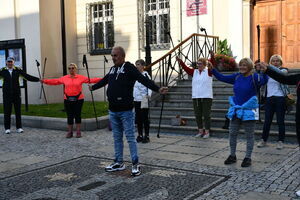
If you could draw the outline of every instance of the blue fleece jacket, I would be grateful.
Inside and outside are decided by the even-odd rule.
[[[250,99],[251,97],[256,96],[256,91],[263,85],[267,83],[268,77],[268,75],[255,73],[246,77],[244,76],[240,73],[234,73],[230,75],[224,75],[220,73],[215,69],[213,69],[212,72],[215,77],[219,80],[226,83],[233,84],[233,88],[234,92],[233,100],[236,105],[242,105]]]

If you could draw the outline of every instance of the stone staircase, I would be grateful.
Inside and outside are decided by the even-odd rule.
[[[170,88],[168,93],[165,98],[163,113],[162,117],[160,133],[162,134],[166,133],[171,134],[184,134],[191,135],[197,133],[197,129],[191,97],[191,80],[179,80],[176,85]],[[232,85],[224,83],[214,79],[213,86],[214,97],[213,100],[211,116],[211,135],[214,137],[223,137],[228,135],[228,130],[222,129],[225,119],[225,115],[229,106],[228,101],[229,96],[233,95],[233,90]],[[157,133],[161,106],[161,98],[159,97],[151,101],[150,113],[151,133]],[[286,124],[286,140],[291,140],[296,143],[295,122],[295,108],[290,113],[286,115],[285,126]],[[178,115],[187,120],[187,126],[171,126],[171,118],[173,118]],[[271,125],[270,137],[275,137],[271,140],[276,140],[278,133],[278,127],[276,123],[276,115],[274,115],[272,126]],[[262,122],[257,122],[256,131],[257,138],[261,136],[264,119],[264,111],[261,109],[261,116]],[[295,93],[295,87],[291,86],[290,88],[292,93]],[[243,134],[243,129],[241,131]]]

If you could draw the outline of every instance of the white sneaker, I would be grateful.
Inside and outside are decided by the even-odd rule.
[[[10,129],[6,129],[5,132],[5,134],[10,134]]]
[[[208,133],[206,133],[203,135],[203,139],[206,139],[210,137],[210,134]]]
[[[283,142],[282,141],[278,141],[277,146],[276,144],[276,149],[281,150],[283,147]]]
[[[300,191],[299,189],[296,193],[296,196],[300,197]]]
[[[131,175],[134,176],[139,176],[141,173],[139,164],[134,164],[136,165],[132,165],[132,170]]]
[[[203,136],[201,135],[203,134],[199,133],[195,135],[196,138],[201,137]]]
[[[257,147],[260,148],[268,146],[267,145],[267,144],[264,140],[260,140],[262,141],[258,142]]]
[[[19,128],[15,131],[18,133],[23,133],[25,131],[21,128]]]

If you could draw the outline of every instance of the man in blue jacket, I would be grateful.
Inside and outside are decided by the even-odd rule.
[[[136,142],[134,132],[134,124],[133,101],[133,88],[136,80],[152,90],[162,94],[166,94],[168,90],[166,87],[159,88],[154,82],[148,79],[139,72],[134,65],[129,62],[125,62],[125,51],[122,47],[118,46],[113,48],[111,54],[114,65],[101,81],[90,87],[91,92],[108,84],[107,94],[109,105],[109,115],[112,128],[114,141],[115,159],[113,163],[104,169],[109,172],[124,170],[125,166],[123,162],[123,132],[124,132],[128,143],[132,162],[132,175],[137,177],[141,173],[139,165],[139,161]]]

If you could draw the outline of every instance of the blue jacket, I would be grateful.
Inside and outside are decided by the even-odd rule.
[[[240,105],[235,104],[232,96],[230,96],[229,99],[230,107],[227,114],[227,116],[231,121],[235,116],[243,121],[254,120],[258,120],[259,116],[258,109],[259,105],[258,102],[258,98],[255,96],[251,97],[248,101],[247,100],[244,104]]]

